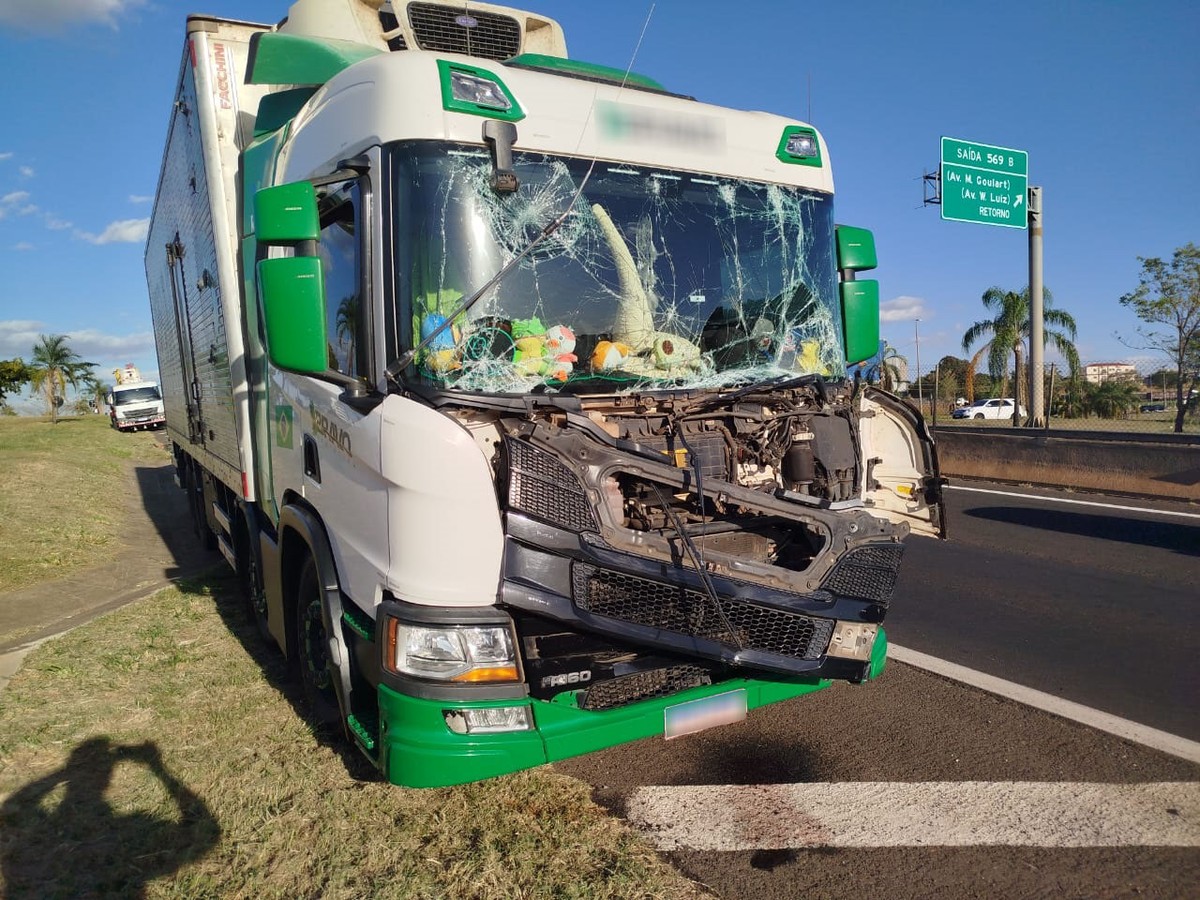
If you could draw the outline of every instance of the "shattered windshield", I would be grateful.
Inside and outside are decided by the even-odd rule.
[[[613,392],[635,389],[717,387],[803,373],[840,377],[845,371],[837,299],[830,197],[796,188],[597,161],[572,208],[591,161],[531,153],[515,153],[513,169],[521,184],[515,194],[496,194],[490,189],[491,161],[484,151],[423,143],[394,147],[399,346],[404,351],[443,326],[458,305],[526,247],[553,220],[571,207],[563,223],[489,293],[434,337],[413,363],[419,380],[431,385],[494,393],[521,393],[538,387]]]

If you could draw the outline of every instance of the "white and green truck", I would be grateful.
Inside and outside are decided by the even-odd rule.
[[[870,232],[835,225],[829,150],[817,129],[796,119],[711,106],[633,73],[569,59],[561,26],[542,15],[478,3],[299,0],[276,26],[190,16],[145,259],[169,436],[199,535],[217,546],[240,576],[250,613],[295,666],[314,717],[344,731],[394,784],[431,787],[477,780],[648,736],[682,734],[745,717],[750,709],[880,673],[886,657],[885,618],[907,534],[942,534],[941,486],[932,439],[917,411],[846,372],[878,350],[878,284],[854,276],[876,265]]]

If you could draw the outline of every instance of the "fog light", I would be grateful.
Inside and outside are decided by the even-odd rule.
[[[872,650],[878,631],[878,625],[872,624],[839,621],[835,627],[827,652],[827,656],[864,661],[870,659]]]
[[[452,731],[459,734],[477,734],[524,731],[532,730],[533,725],[531,712],[528,706],[509,707],[468,708],[443,711],[447,726]]]
[[[511,109],[512,104],[497,82],[472,73],[458,70],[450,70],[451,93],[454,99],[460,101],[504,111]]]

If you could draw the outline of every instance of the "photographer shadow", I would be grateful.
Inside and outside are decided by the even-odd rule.
[[[147,883],[206,855],[218,842],[220,828],[204,801],[166,770],[157,747],[151,742],[135,745],[113,744],[108,737],[96,737],[77,746],[60,769],[17,790],[0,807],[0,852],[7,898],[25,898],[107,896],[142,897]],[[144,766],[156,779],[161,790],[146,791],[142,785],[122,784],[118,804],[137,807],[131,811],[118,811],[106,796],[119,762]]]

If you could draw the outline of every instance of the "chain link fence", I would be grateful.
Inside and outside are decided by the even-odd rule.
[[[1184,372],[1181,388],[1178,373],[1164,361],[1141,359],[1087,362],[1076,372],[1065,371],[1061,364],[1046,363],[1041,376],[1047,430],[1155,433],[1175,433],[1200,434],[1200,373]],[[905,395],[937,427],[970,426],[1013,427],[1014,397],[1020,396],[1019,425],[1030,424],[1031,405],[1027,371],[1015,385],[1011,372],[1006,379],[993,379],[985,373],[973,373],[973,390],[966,390],[967,374],[955,361],[944,360],[906,385]]]

